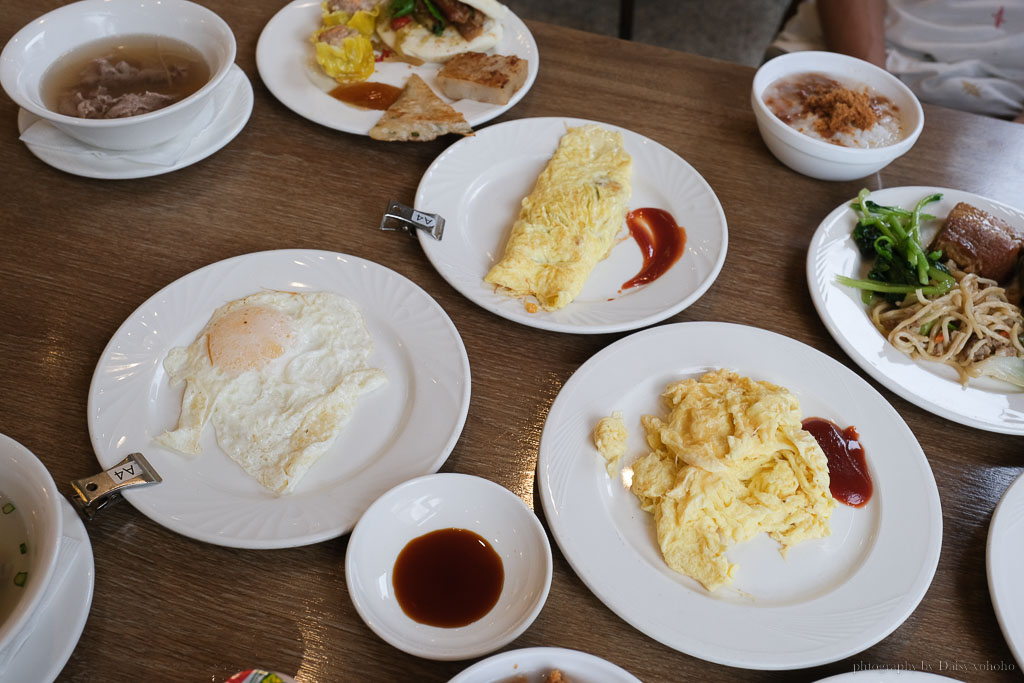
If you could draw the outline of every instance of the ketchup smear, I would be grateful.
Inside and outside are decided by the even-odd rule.
[[[641,249],[643,257],[643,265],[639,273],[622,285],[620,291],[654,281],[668,270],[684,253],[686,241],[686,230],[677,224],[673,216],[665,210],[654,208],[639,208],[628,213],[626,219],[627,225],[633,238]]]
[[[823,418],[811,417],[802,421],[802,428],[812,434],[827,456],[830,478],[830,491],[836,500],[853,507],[862,507],[869,501],[873,492],[873,485],[866,463],[864,450],[859,441],[859,436],[854,425],[842,430],[834,423]]]

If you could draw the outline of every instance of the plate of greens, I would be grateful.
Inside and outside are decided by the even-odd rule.
[[[812,300],[824,324],[840,346],[869,375],[911,403],[954,422],[998,433],[1024,434],[1024,388],[994,376],[1018,378],[1024,374],[1021,327],[1013,327],[1014,315],[1020,316],[1019,301],[996,302],[1004,288],[988,284],[979,299],[970,301],[998,307],[1001,318],[994,328],[996,335],[1010,343],[996,359],[980,367],[962,367],[941,358],[940,353],[962,342],[974,323],[962,316],[948,300],[974,296],[957,265],[930,245],[950,212],[961,202],[983,210],[1024,234],[1024,212],[1003,203],[961,190],[929,187],[898,187],[862,194],[836,208],[820,224],[811,241],[807,258],[807,278]],[[918,318],[908,316],[899,321],[906,334],[895,337],[901,348],[890,342],[890,321],[872,309],[887,298],[891,305],[919,306]],[[923,309],[944,296],[941,307]],[[966,339],[963,347],[968,348],[978,340]]]

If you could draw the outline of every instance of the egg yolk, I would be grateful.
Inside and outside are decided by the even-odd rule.
[[[235,310],[212,322],[207,335],[209,356],[212,364],[223,371],[234,374],[263,367],[270,361],[282,355],[290,343],[293,332],[291,320],[281,312],[265,306],[247,306]]]

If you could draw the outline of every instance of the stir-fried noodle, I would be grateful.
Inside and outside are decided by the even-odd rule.
[[[997,355],[1024,357],[1024,348],[1020,340],[1024,325],[1021,309],[1008,301],[1004,290],[997,282],[960,271],[951,260],[947,265],[957,281],[957,285],[944,295],[929,300],[919,290],[898,307],[883,301],[873,306],[871,316],[875,325],[895,347],[915,358],[947,363],[957,369],[962,385],[980,372],[974,367],[988,356]]]

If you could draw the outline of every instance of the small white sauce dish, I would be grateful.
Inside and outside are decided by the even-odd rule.
[[[464,474],[442,473],[412,479],[386,492],[366,510],[350,536],[345,563],[348,591],[359,615],[378,636],[398,649],[420,657],[437,660],[463,660],[490,653],[514,640],[532,624],[547,599],[552,576],[552,559],[549,541],[537,517],[517,495],[489,480]],[[433,531],[451,528],[467,529],[484,538],[502,559],[505,580],[497,603],[485,616],[463,627],[443,628],[422,624],[405,615],[395,596],[392,573],[397,556],[410,541]]]
[[[15,34],[0,53],[0,85],[21,108],[44,119],[75,139],[96,147],[114,150],[137,150],[164,143],[182,132],[203,109],[214,90],[227,74],[235,59],[236,45],[234,36],[228,25],[214,12],[187,0],[81,0],[56,9],[33,21]],[[210,69],[211,79],[195,93],[169,106],[145,114],[113,119],[85,119],[60,114],[45,107],[41,93],[41,85],[45,73],[58,59],[78,47],[107,37],[140,34],[166,36],[189,44],[202,55]]]
[[[924,117],[920,103],[911,90],[892,74],[868,62],[849,56],[830,52],[809,51],[788,53],[768,61],[755,73],[751,93],[751,103],[760,133],[767,147],[778,160],[799,173],[822,180],[843,181],[865,177],[881,169],[911,149],[923,129]],[[894,144],[871,148],[844,147],[812,138],[791,127],[773,114],[762,98],[766,88],[780,78],[805,73],[820,73],[845,83],[865,85],[887,98],[898,108],[903,125],[904,137]]]
[[[592,681],[604,683],[641,683],[639,679],[616,665],[596,656],[572,649],[548,647],[538,647],[513,650],[494,655],[473,665],[451,679],[448,683],[490,683],[513,680],[518,676],[525,676],[528,683],[542,681],[556,668],[570,681]]]
[[[26,543],[27,561],[27,579],[22,587],[12,587],[15,579],[0,568],[0,578],[5,582],[0,591],[23,591],[6,618],[0,617],[0,653],[12,641],[31,618],[44,595],[56,568],[63,530],[61,497],[47,468],[26,448],[7,436],[0,434],[0,489],[4,500],[13,504],[16,509],[3,514],[18,514],[24,526],[25,541],[5,537],[0,539],[5,546],[0,557],[2,563],[17,551],[21,542]],[[2,596],[5,605],[7,596]]]

